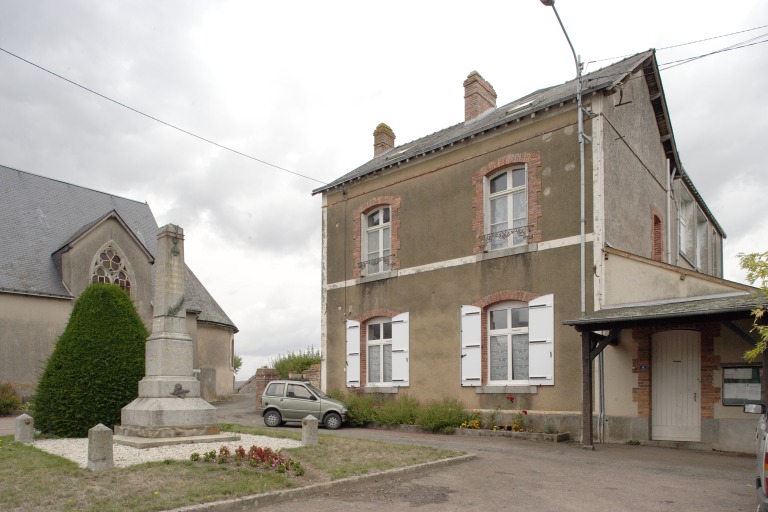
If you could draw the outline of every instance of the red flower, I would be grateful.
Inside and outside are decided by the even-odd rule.
[[[509,395],[505,398],[512,403],[513,403],[515,399],[514,395]]]
[[[526,410],[522,410],[522,413],[525,415],[529,414],[528,413],[528,411]]]

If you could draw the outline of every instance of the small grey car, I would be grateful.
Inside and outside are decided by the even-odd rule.
[[[259,411],[263,418],[265,425],[269,427],[279,426],[286,422],[300,422],[308,415],[313,415],[328,429],[339,429],[347,418],[347,409],[344,404],[337,400],[331,398],[308,382],[291,380],[274,380],[268,384],[262,396]]]

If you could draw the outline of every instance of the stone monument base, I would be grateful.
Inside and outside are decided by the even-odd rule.
[[[207,402],[198,397],[184,398],[145,398],[139,397],[121,410],[121,425],[115,426],[114,443],[141,448],[160,446],[164,445],[238,440],[240,436],[229,434],[221,434],[217,422],[215,408]]]

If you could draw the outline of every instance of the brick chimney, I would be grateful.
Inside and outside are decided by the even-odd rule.
[[[476,118],[488,110],[496,107],[496,101],[497,95],[492,85],[488,82],[476,71],[472,71],[464,82],[465,96],[465,122]]]
[[[392,129],[386,123],[380,123],[373,132],[374,138],[374,157],[375,157],[393,148],[394,147],[395,135]]]

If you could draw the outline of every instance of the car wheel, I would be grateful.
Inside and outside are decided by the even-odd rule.
[[[342,424],[342,419],[340,415],[334,412],[331,412],[326,415],[324,419],[324,426],[329,429],[334,430],[341,428]]]
[[[271,427],[276,427],[282,425],[282,420],[281,416],[279,412],[275,410],[270,410],[264,414],[263,420],[266,426]]]

